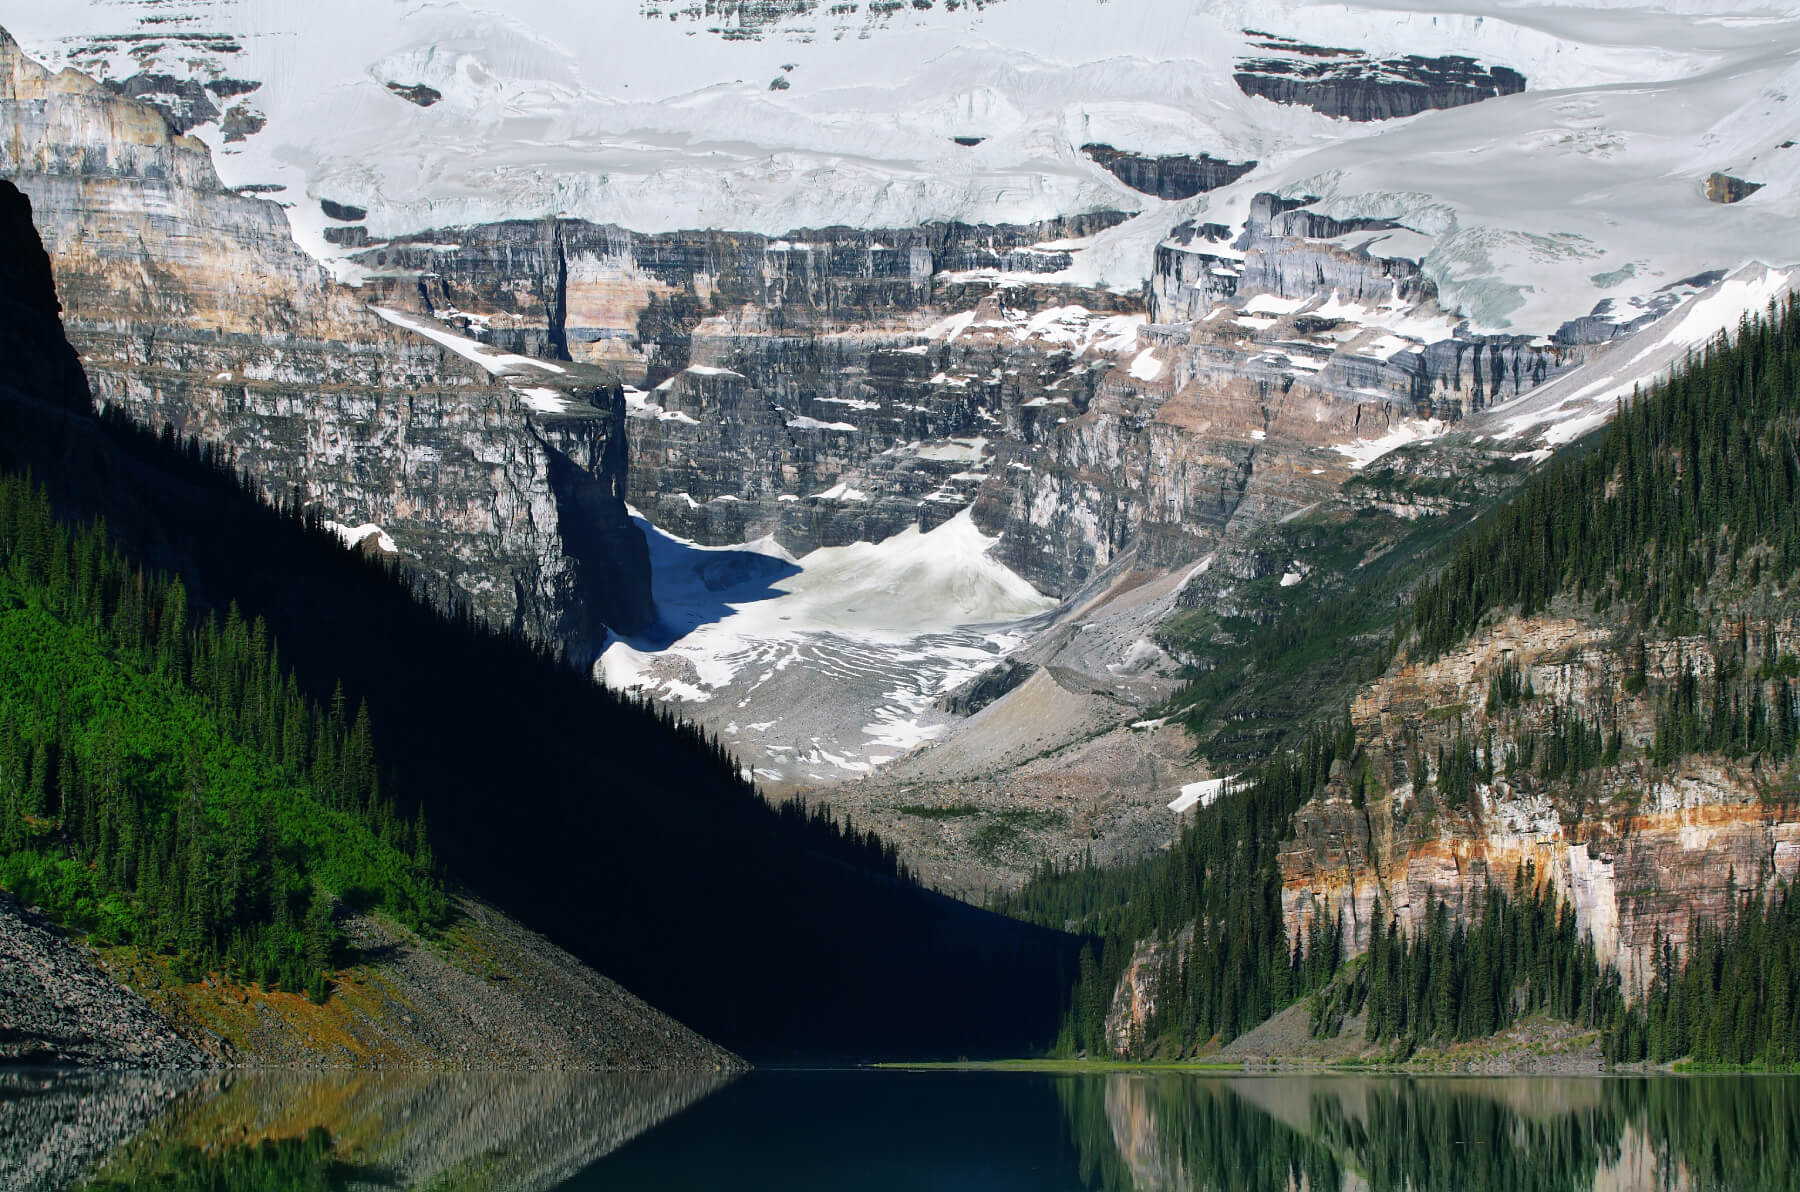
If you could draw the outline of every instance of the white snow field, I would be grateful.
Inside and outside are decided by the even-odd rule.
[[[707,707],[688,709],[721,732],[764,782],[837,781],[862,774],[943,733],[948,718],[932,714],[933,701],[1022,643],[1031,623],[1057,606],[988,554],[999,539],[983,536],[966,509],[928,532],[914,527],[881,542],[822,548],[796,560],[771,540],[711,549],[674,537],[638,518],[650,547],[658,625],[642,638],[609,640],[599,666],[608,685]]]
[[[1607,345],[1579,367],[1507,403],[1482,412],[1455,428],[1460,432],[1501,443],[1513,443],[1544,460],[1557,447],[1571,443],[1610,420],[1620,401],[1631,398],[1635,390],[1645,389],[1723,333],[1734,330],[1742,317],[1762,313],[1770,303],[1786,298],[1800,281],[1800,269],[1775,270],[1755,263],[1735,271],[1636,334]]]
[[[1169,226],[1188,217],[1235,223],[1256,191],[1319,195],[1326,211],[1402,219],[1446,303],[1485,328],[1547,332],[1609,298],[1624,313],[1672,281],[1782,255],[1795,240],[1800,140],[1800,1],[1416,0],[1320,5],[1291,0],[993,0],[982,6],[813,5],[810,12],[751,20],[707,15],[702,4],[483,0],[170,0],[146,6],[106,0],[0,0],[0,21],[36,56],[122,79],[140,73],[260,84],[217,103],[266,118],[266,127],[228,142],[218,121],[199,126],[228,185],[273,185],[308,250],[331,259],[319,198],[366,208],[374,236],[502,218],[566,214],[652,231],[703,226],[778,233],[809,225],[891,226],[933,219],[1024,220],[1111,206],[1142,215],[1081,243],[1067,280],[1138,286]],[[1239,57],[1260,55],[1245,27],[1379,56],[1463,54],[1525,74],[1525,93],[1400,120],[1361,124],[1245,95],[1230,77]],[[1189,200],[1167,203],[1128,189],[1078,151],[1092,140],[1135,152],[1197,153],[1262,163],[1235,184]],[[1731,207],[1706,201],[1703,180],[1719,170],[1765,185]],[[423,108],[389,87],[430,87],[442,98]]]

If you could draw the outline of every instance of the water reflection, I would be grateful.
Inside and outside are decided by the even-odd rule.
[[[469,1190],[554,1188],[616,1148],[720,1087],[730,1078],[713,1073],[520,1074],[432,1074],[346,1071],[310,1075],[266,1072],[155,1076],[110,1073],[14,1074],[0,1079],[0,1168],[7,1189],[217,1188],[220,1192],[249,1192],[262,1189],[421,1188]]]
[[[1800,1082],[1792,1078],[1605,1078],[1601,1077],[1421,1078],[1378,1076],[1205,1077],[1119,1074],[1105,1078],[1061,1080],[1057,1087],[1086,1188],[1125,1192],[1231,1189],[1327,1192],[1446,1189],[1584,1192],[1650,1188],[1745,1192],[1800,1188]]]
[[[0,1073],[0,1186],[35,1190],[173,1188],[242,1192],[359,1189],[816,1189],[1074,1192],[1401,1192],[1624,1192],[1637,1189],[1751,1192],[1800,1189],[1800,1079],[1781,1077],[1655,1077],[1415,1078],[1386,1076],[1150,1074],[1054,1075],[972,1072],[760,1071],[733,1082],[715,1075],[426,1075],[395,1073],[257,1074]]]

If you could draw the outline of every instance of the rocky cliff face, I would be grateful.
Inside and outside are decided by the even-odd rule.
[[[637,627],[650,619],[647,558],[624,513],[623,403],[616,393],[571,378],[553,416],[534,409],[511,388],[427,339],[387,325],[364,308],[364,295],[331,284],[293,242],[279,207],[220,188],[203,145],[172,133],[159,112],[115,95],[72,71],[50,76],[8,40],[0,41],[0,120],[13,130],[0,149],[0,167],[33,201],[37,224],[52,258],[70,340],[81,354],[97,403],[121,407],[138,420],[224,445],[274,496],[300,498],[345,527],[378,524],[402,557],[451,601],[583,655],[596,651],[609,625]]]
[[[1230,528],[1247,529],[1324,500],[1350,472],[1345,444],[1380,441],[1410,419],[1456,419],[1525,391],[1580,358],[1578,347],[1539,338],[1470,336],[1438,308],[1402,228],[1391,222],[1330,220],[1295,200],[1258,197],[1243,230],[1187,225],[1159,253],[1147,326],[1133,296],[1054,283],[1091,236],[1123,218],[1111,213],[1008,228],[937,224],[915,229],[797,231],[779,239],[715,232],[649,236],[573,221],[501,224],[427,232],[368,249],[356,258],[382,299],[437,316],[505,351],[572,358],[617,372],[630,388],[631,500],[661,527],[715,546],[773,534],[790,551],[886,537],[914,523],[930,527],[973,500],[982,529],[1003,535],[1005,561],[1046,593],[1069,594],[1128,550],[1155,567],[1200,559]]]
[[[1168,566],[1200,559],[1226,543],[1333,497],[1350,473],[1432,420],[1448,423],[1521,394],[1582,359],[1579,347],[1543,338],[1474,335],[1437,307],[1435,290],[1415,260],[1397,254],[1407,231],[1387,222],[1332,220],[1305,209],[1304,203],[1260,195],[1240,235],[1215,225],[1188,225],[1160,249],[1151,288],[1151,313],[1129,364],[1100,376],[1089,401],[1052,427],[1035,420],[1002,475],[982,488],[976,509],[985,527],[1004,529],[1007,562],[1047,590],[1065,592],[1130,549],[1142,565]]]
[[[1149,155],[1121,151],[1107,144],[1089,143],[1081,146],[1081,152],[1136,190],[1164,199],[1185,199],[1230,183],[1256,167],[1257,161],[1233,162],[1216,158],[1204,153],[1195,156],[1181,155]]]
[[[1419,924],[1433,899],[1443,899],[1460,915],[1491,881],[1510,889],[1520,866],[1529,865],[1573,904],[1581,929],[1592,933],[1601,962],[1617,964],[1630,991],[1645,986],[1658,938],[1684,945],[1695,917],[1715,923],[1728,915],[1733,899],[1776,879],[1790,883],[1800,869],[1800,822],[1790,800],[1757,765],[1698,756],[1663,774],[1631,758],[1654,740],[1654,696],[1633,693],[1609,628],[1579,614],[1509,620],[1436,661],[1400,667],[1364,689],[1350,711],[1360,744],[1371,757],[1366,776],[1341,774],[1294,818],[1295,836],[1281,858],[1289,930],[1303,930],[1315,914],[1344,914],[1346,943],[1355,951],[1366,946],[1371,924],[1395,915],[1407,930]],[[1438,750],[1459,734],[1504,758],[1534,733],[1547,736],[1555,716],[1596,716],[1601,708],[1621,726],[1624,761],[1571,781],[1544,782],[1527,767],[1479,785],[1467,806],[1455,806],[1439,790]],[[1701,639],[1647,640],[1645,677],[1652,693],[1689,670],[1710,680],[1714,657]],[[1516,673],[1535,695],[1519,704],[1496,707],[1489,699],[1491,681],[1502,669]],[[1797,628],[1788,620],[1747,624],[1747,640],[1760,652],[1765,635],[1792,644]]]
[[[1120,221],[1122,214],[1103,213],[1023,226],[929,225],[914,229],[796,231],[780,239],[721,231],[648,235],[576,221],[498,224],[423,233],[366,250],[356,258],[382,300],[434,315],[507,352],[568,356],[619,376],[629,388],[630,499],[661,527],[708,544],[740,542],[773,533],[791,550],[885,538],[912,524],[934,525],[970,502],[1007,422],[1005,412],[1064,379],[1064,402],[1085,400],[1090,364],[1063,359],[1099,310],[1134,309],[1135,297],[1085,291],[1057,294],[1086,301],[1062,322],[1029,326],[1054,291],[1036,292],[1029,279],[1069,268],[1072,244]],[[1004,333],[961,337],[971,325]],[[1012,283],[998,301],[992,294],[1001,277]]]
[[[1233,77],[1244,92],[1280,103],[1310,107],[1326,115],[1365,122],[1411,116],[1430,109],[1450,108],[1523,91],[1527,82],[1520,72],[1504,66],[1486,66],[1467,56],[1430,57],[1415,55],[1380,60],[1356,49],[1310,45],[1289,37],[1246,30],[1255,39],[1252,45],[1270,56],[1242,59]]]

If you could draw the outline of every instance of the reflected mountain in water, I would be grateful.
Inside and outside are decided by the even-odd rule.
[[[753,1072],[735,1080],[718,1074],[412,1074],[391,1072],[154,1074],[85,1072],[0,1075],[0,1185],[9,1190],[199,1189],[205,1192],[560,1189],[765,1192],[852,1188],[860,1192],[1416,1192],[1792,1192],[1800,1187],[1800,1079],[1789,1077],[1417,1077],[1378,1075],[1069,1074],[812,1070]]]
[[[0,1173],[4,1173],[4,1188],[33,1192],[54,1192],[75,1183],[101,1158],[146,1129],[174,1105],[208,1079],[193,1072],[120,1072],[91,1069],[60,1072],[0,1069]]]
[[[1597,1077],[1433,1078],[1366,1076],[1203,1077],[1177,1074],[1117,1074],[1058,1082],[1058,1093],[1079,1159],[1083,1187],[1110,1192],[1221,1190],[1344,1192],[1452,1189],[1589,1192],[1654,1188],[1695,1192],[1755,1192],[1800,1187],[1800,1081],[1792,1078],[1601,1078]]]
[[[35,1189],[165,1187],[426,1188],[474,1192],[555,1188],[598,1159],[730,1081],[720,1073],[431,1073],[342,1071],[317,1074],[262,1072],[212,1074],[160,1082],[135,1074],[87,1073],[40,1076],[36,1111],[11,1114],[24,1133],[51,1119],[50,1106],[78,1108],[77,1126],[39,1133],[36,1147],[26,1141],[18,1150],[61,1156],[24,1186]],[[83,1132],[93,1109],[104,1106],[121,1127]],[[118,1106],[142,1107],[135,1136],[120,1144],[130,1114]],[[12,1155],[11,1129],[0,1135],[0,1155]]]

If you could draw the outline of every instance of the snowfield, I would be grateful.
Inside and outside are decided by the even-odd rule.
[[[324,241],[321,198],[365,208],[371,235],[556,213],[648,231],[707,226],[778,234],[810,225],[899,226],[937,219],[1021,221],[1108,207],[1142,214],[1070,248],[1076,261],[1060,280],[1136,288],[1170,227],[1185,218],[1237,224],[1256,191],[1317,195],[1326,212],[1399,219],[1394,250],[1422,256],[1446,303],[1484,328],[1548,332],[1606,300],[1623,317],[1671,283],[1704,271],[1734,269],[1796,242],[1800,74],[1800,4],[1795,0],[1638,3],[1414,0],[1320,6],[1295,0],[1075,0],[897,8],[835,5],[734,30],[694,6],[511,0],[501,11],[474,0],[312,0],[173,0],[144,7],[107,0],[0,0],[0,20],[34,55],[120,79],[144,72],[257,85],[217,99],[267,123],[228,140],[218,119],[198,126],[229,185],[275,185],[303,244],[326,260],[342,254]],[[1461,54],[1524,73],[1525,93],[1400,120],[1361,124],[1245,95],[1230,77],[1239,58],[1262,56],[1245,27],[1379,56]],[[1182,153],[1261,163],[1238,182],[1189,200],[1167,202],[1132,191],[1079,152],[1090,141],[1140,153]],[[1703,181],[1720,170],[1764,185],[1731,207],[1708,202]]]
[[[928,532],[915,526],[884,541],[818,549],[797,560],[768,538],[739,546],[708,548],[677,538],[638,518],[650,548],[658,626],[640,638],[608,640],[599,669],[608,685],[698,705],[685,710],[718,729],[766,782],[836,781],[866,773],[944,732],[948,718],[931,712],[935,700],[1023,643],[1028,625],[1057,606],[988,554],[998,540],[981,534],[966,509]]]

